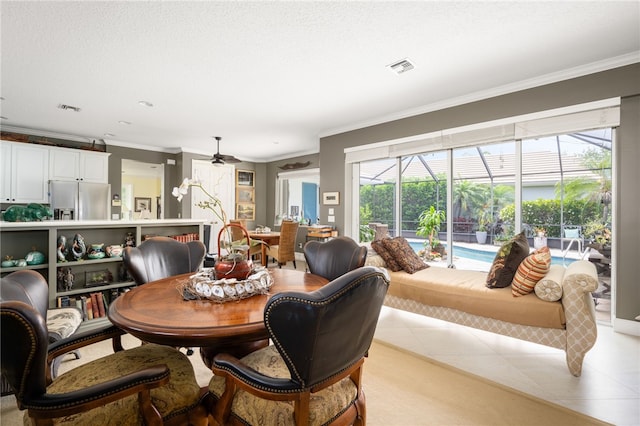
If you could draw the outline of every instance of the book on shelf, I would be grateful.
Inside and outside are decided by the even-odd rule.
[[[93,319],[93,315],[92,300],[91,296],[81,296],[82,303],[83,319],[85,320],[89,320]]]
[[[94,307],[94,318],[101,318],[106,316],[105,306],[103,297],[104,297],[102,292],[91,293],[92,299],[92,304]]]
[[[70,296],[59,296],[57,299],[57,306],[58,308],[69,307],[71,306],[71,301],[69,297]]]

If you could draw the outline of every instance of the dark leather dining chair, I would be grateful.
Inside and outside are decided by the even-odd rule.
[[[169,237],[158,236],[148,238],[136,247],[126,247],[123,252],[123,262],[129,273],[138,285],[167,277],[197,271],[203,261],[206,249],[200,240],[183,243]]]
[[[81,357],[78,350],[83,347],[112,337],[114,351],[122,350],[120,337],[124,332],[107,321],[101,324],[92,326],[86,330],[79,330],[77,325],[68,323],[67,327],[73,328],[73,331],[67,329],[63,332],[51,330],[47,327],[49,345],[48,350],[46,375],[48,382],[57,377],[58,368],[63,357],[66,353],[73,352],[77,358]],[[48,309],[48,303],[49,291],[47,282],[43,276],[34,270],[20,270],[11,273],[0,279],[0,301],[4,302],[13,301],[18,301],[26,303],[36,310],[45,321],[45,326],[48,314],[57,311],[63,312],[67,309]]]
[[[384,270],[374,267],[362,267],[345,274],[313,292],[285,292],[274,295],[267,303],[264,310],[264,322],[273,345],[256,351],[239,360],[228,354],[218,354],[213,361],[214,375],[209,384],[210,396],[214,402],[209,405],[215,420],[220,424],[307,425],[313,417],[313,424],[366,424],[366,406],[361,382],[363,364],[371,344],[381,308],[389,285],[388,275]]]
[[[123,252],[123,261],[127,270],[138,285],[176,275],[197,271],[202,263],[206,252],[205,245],[199,240],[183,243],[172,238],[163,236],[149,237],[136,247],[126,247]],[[193,355],[193,349],[187,347],[187,355]]]
[[[346,236],[341,236],[325,242],[315,241],[308,241],[303,248],[305,258],[309,271],[314,274],[322,276],[330,281],[354,269],[364,266],[367,255],[367,248],[359,245],[352,239]]]
[[[45,319],[33,305],[20,301],[1,301],[0,306],[0,362],[3,375],[14,390],[18,408],[26,411],[24,424],[44,425],[61,424],[67,425],[132,424],[207,424],[207,411],[200,402],[200,391],[192,365],[185,355],[171,347],[149,344],[117,352],[81,365],[62,374],[51,382],[46,378],[47,360],[51,355]],[[68,346],[72,349],[82,343]]]

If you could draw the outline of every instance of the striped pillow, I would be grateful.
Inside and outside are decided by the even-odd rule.
[[[535,251],[524,259],[518,267],[512,282],[512,295],[515,297],[532,293],[537,282],[544,278],[550,268],[551,260],[549,247],[545,246]]]

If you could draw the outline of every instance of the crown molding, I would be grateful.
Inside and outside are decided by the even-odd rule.
[[[364,128],[426,113],[440,110],[495,97],[550,84],[616,68],[640,62],[640,51],[635,51],[627,54],[544,75],[529,79],[492,88],[414,108],[338,128],[329,129],[320,133],[320,138],[334,135]]]

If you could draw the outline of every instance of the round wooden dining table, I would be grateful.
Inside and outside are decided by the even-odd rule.
[[[207,300],[184,300],[179,288],[187,282],[192,274],[179,275],[147,283],[134,288],[115,299],[109,306],[108,316],[112,323],[143,341],[178,347],[198,347],[207,349],[201,352],[205,364],[210,365],[210,357],[223,350],[236,356],[241,356],[267,344],[268,337],[263,318],[264,307],[272,295],[287,291],[310,292],[320,288],[328,282],[325,278],[298,270],[282,269],[268,269],[273,278],[273,284],[268,294],[252,296],[241,300],[218,303]]]

